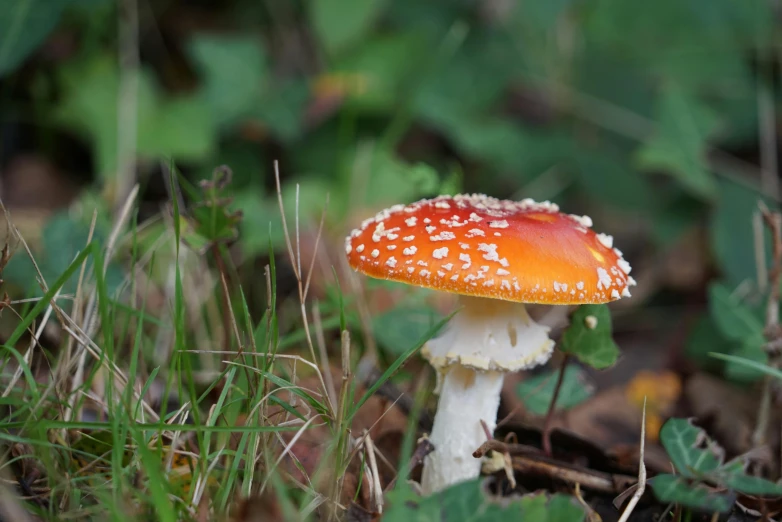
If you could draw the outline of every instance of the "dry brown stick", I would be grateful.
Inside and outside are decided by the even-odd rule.
[[[490,451],[510,454],[514,470],[523,474],[533,474],[563,481],[572,484],[579,484],[583,487],[595,491],[616,494],[622,491],[630,484],[635,482],[636,478],[628,475],[612,474],[579,467],[560,462],[545,456],[536,447],[519,444],[510,444],[494,439],[484,443],[473,453],[473,457],[480,458]]]
[[[772,238],[772,265],[769,271],[769,291],[766,309],[766,319],[764,333],[767,342],[765,348],[769,355],[769,365],[775,367],[779,366],[779,356],[782,343],[782,330],[779,321],[780,278],[782,277],[782,214],[770,211],[761,200],[759,206],[764,222],[771,232]],[[772,379],[768,376],[764,376],[763,389],[756,427],[752,437],[753,445],[757,447],[762,446],[766,440],[772,400]]]
[[[540,456],[533,458],[527,455],[511,457],[514,470],[525,475],[537,475],[563,481],[573,485],[578,484],[584,488],[599,492],[611,494],[617,494],[625,489],[626,485],[634,482],[637,478],[629,476],[608,474],[587,469],[580,469],[552,461],[544,460]]]
[[[779,321],[780,277],[782,277],[782,215],[778,212],[771,212],[765,205],[761,203],[761,210],[764,221],[772,233],[772,266],[769,272],[769,278],[770,288],[766,312],[766,335],[769,341],[772,342],[782,337],[780,330]]]
[[[540,455],[540,450],[532,446],[520,444],[514,444],[508,443],[495,439],[485,441],[478,449],[473,452],[473,457],[477,458],[481,458],[490,451],[496,451],[502,453],[507,453],[512,456],[521,455]]]

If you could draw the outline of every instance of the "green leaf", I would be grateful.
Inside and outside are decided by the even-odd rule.
[[[717,125],[717,118],[712,111],[678,88],[669,88],[663,93],[656,110],[657,129],[651,139],[645,143],[638,153],[638,162],[641,167],[648,170],[659,170],[673,177],[685,188],[701,198],[710,199],[716,196],[717,188],[712,175],[707,169],[704,157],[706,141]]]
[[[782,495],[782,483],[775,483],[760,477],[747,475],[745,472],[747,463],[745,459],[739,457],[725,464],[715,475],[719,484],[740,492],[746,494],[764,496],[777,496]]]
[[[0,77],[13,71],[40,45],[57,25],[64,10],[69,5],[71,0],[3,0],[0,4]]]
[[[695,362],[702,368],[715,370],[720,369],[723,365],[710,357],[710,352],[731,353],[735,347],[735,343],[723,337],[712,318],[711,314],[704,312],[698,318],[688,335],[685,346],[685,353],[687,357]]]
[[[559,162],[568,159],[568,148],[570,144],[564,134],[558,131],[544,131],[527,129],[506,118],[467,117],[454,113],[445,117],[439,116],[441,131],[450,136],[459,150],[473,158],[487,163],[500,171],[512,172],[516,183],[530,180]]]
[[[419,340],[433,325],[442,320],[442,316],[433,308],[426,306],[400,306],[374,317],[372,329],[379,344],[390,354],[398,356]]]
[[[654,191],[649,179],[630,164],[630,158],[623,151],[611,150],[615,148],[606,145],[593,147],[574,142],[572,148],[572,155],[569,159],[567,150],[560,151],[573,164],[572,168],[574,180],[578,183],[579,189],[599,203],[621,210],[637,213],[651,210],[657,195]]]
[[[687,419],[673,419],[668,420],[663,426],[660,432],[660,440],[680,477],[665,478],[661,480],[661,484],[654,488],[661,501],[674,501],[697,507],[704,507],[697,503],[709,499],[714,500],[713,495],[705,486],[690,484],[686,479],[699,480],[748,494],[761,495],[782,495],[782,484],[777,484],[759,477],[750,476],[745,473],[745,462],[739,458],[722,465],[724,452],[703,430],[695,426]],[[688,495],[681,500],[675,500],[669,489],[680,489]]]
[[[219,125],[223,126],[235,123],[252,112],[258,105],[265,87],[267,76],[266,56],[260,38],[254,35],[224,35],[198,34],[189,42],[187,50],[202,77],[202,92],[213,119]]]
[[[384,7],[385,0],[309,0],[309,14],[316,33],[321,44],[330,56],[335,56],[350,46],[356,44],[370,29]]]
[[[751,310],[735,298],[724,284],[716,282],[709,285],[709,308],[712,318],[722,334],[729,339],[742,342],[748,339],[758,339],[763,343],[763,323],[753,314]]]
[[[307,130],[304,119],[305,113],[310,102],[310,87],[305,79],[292,79],[276,84],[263,93],[263,98],[253,113],[272,134],[286,144],[298,139]]]
[[[582,507],[574,497],[562,494],[555,494],[551,496],[546,507],[546,514],[544,518],[533,517],[528,511],[528,505],[531,504],[533,498],[543,496],[543,494],[536,494],[538,495],[523,497],[520,502],[522,507],[522,515],[519,520],[542,520],[548,522],[580,522],[586,519],[586,515]]]
[[[717,512],[724,513],[730,510],[735,500],[735,494],[728,492],[721,493],[713,490],[702,484],[691,484],[687,479],[669,474],[660,474],[648,481],[658,500],[664,503],[673,503],[710,512]]]
[[[588,54],[615,54],[627,57],[635,64],[642,65],[645,75],[653,82],[672,78],[688,88],[707,90],[711,93],[731,90],[748,76],[744,63],[743,54],[746,48],[759,48],[768,44],[773,25],[773,13],[770,5],[730,0],[713,0],[706,3],[701,0],[661,0],[641,12],[621,0],[603,0],[588,11],[582,25],[583,38],[598,49]],[[628,45],[628,35],[632,35],[632,45]]]
[[[571,354],[585,364],[597,369],[605,369],[615,364],[619,354],[619,349],[613,340],[612,336],[610,312],[607,305],[581,305],[572,315],[570,324],[563,333],[560,348],[565,353]],[[591,316],[597,319],[593,329],[588,326],[591,321],[586,319]]]
[[[751,309],[733,297],[725,285],[720,283],[712,283],[709,288],[709,308],[712,320],[717,329],[725,339],[732,341],[730,354],[754,361],[761,364],[767,362],[767,355],[764,349],[765,344],[764,329],[760,319],[753,313]],[[755,370],[744,365],[737,365],[729,361],[725,368],[726,377],[735,381],[750,382],[759,378],[760,374]]]
[[[489,497],[483,490],[479,479],[456,484],[442,491],[426,497],[419,497],[412,492],[409,487],[402,487],[388,494],[390,506],[382,520],[392,522],[500,522],[508,520],[526,520],[538,522],[582,522],[585,517],[584,510],[573,497],[560,494],[556,494],[549,497],[545,494],[534,494],[517,499],[497,501]]]
[[[85,60],[72,62],[58,69],[62,98],[54,113],[55,120],[79,132],[92,141],[92,145],[97,161],[96,169],[104,177],[111,178],[117,170],[118,108],[119,72],[113,56],[101,55]],[[170,98],[163,96],[148,70],[143,69],[138,72],[137,107],[137,153],[142,158],[158,159],[162,156],[191,161],[203,159],[209,155],[215,146],[217,138],[206,107],[198,99],[191,96]]]
[[[763,200],[770,209],[776,209],[777,205],[765,198],[757,191],[742,184],[726,179],[720,179],[718,183],[718,200],[708,228],[712,247],[718,264],[731,287],[735,287],[749,279],[753,280],[757,278],[753,226],[752,221],[754,213],[758,211],[758,202]],[[771,257],[771,236],[764,226],[765,262],[770,267]]]
[[[552,400],[560,369],[547,371],[523,380],[516,388],[517,395],[524,404],[525,408],[535,415],[544,415],[547,411]],[[569,409],[589,398],[593,392],[593,387],[587,382],[585,374],[582,369],[574,365],[570,365],[566,368],[557,402],[556,409]]]
[[[722,465],[723,451],[717,444],[708,438],[703,430],[693,425],[689,419],[670,418],[663,426],[660,431],[660,440],[678,473],[684,478],[697,478],[715,471]]]

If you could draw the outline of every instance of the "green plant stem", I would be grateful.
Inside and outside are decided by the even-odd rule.
[[[570,356],[569,354],[565,354],[561,364],[560,372],[558,376],[551,402],[548,409],[544,423],[542,434],[542,445],[545,455],[551,457],[552,453],[550,438],[551,424],[560,392],[564,379],[565,372]]]

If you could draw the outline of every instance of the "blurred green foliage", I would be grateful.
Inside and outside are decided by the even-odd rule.
[[[777,18],[771,2],[736,0],[667,0],[641,5],[620,0],[514,2],[505,0],[299,0],[288,2],[204,2],[199,11],[180,0],[158,3],[140,15],[141,62],[137,70],[119,67],[118,6],[105,0],[7,0],[0,5],[0,80],[0,114],[12,121],[33,121],[40,129],[44,154],[53,131],[77,136],[91,152],[96,184],[111,187],[117,182],[119,128],[128,123],[119,120],[122,85],[137,80],[135,102],[140,179],[145,183],[157,159],[170,158],[196,179],[208,178],[215,165],[228,164],[235,173],[232,210],[243,211],[240,247],[247,258],[266,253],[269,236],[278,252],[283,241],[271,161],[280,159],[286,209],[291,220],[297,205],[303,223],[317,223],[329,193],[328,225],[337,232],[380,207],[445,192],[480,191],[499,196],[554,199],[564,207],[600,211],[600,229],[612,232],[610,218],[643,224],[645,233],[634,250],[666,250],[693,227],[706,226],[715,269],[728,292],[757,277],[751,218],[762,192],[755,158],[759,140],[757,92],[763,87],[779,97],[766,73],[777,44]],[[761,332],[708,327],[733,317],[744,304],[723,300],[725,292],[711,292],[712,305],[690,337],[688,352],[696,359],[718,346],[735,355],[758,357]],[[47,243],[46,251],[68,263],[73,253]],[[410,342],[391,337],[380,342],[391,351]],[[740,380],[753,379],[746,371],[728,366],[726,373]]]

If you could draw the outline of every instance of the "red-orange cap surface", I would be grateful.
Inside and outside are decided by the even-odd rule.
[[[636,284],[630,274],[630,265],[623,259],[620,251],[612,247],[612,237],[592,231],[589,217],[559,213],[557,205],[547,202],[501,200],[478,194],[440,197],[392,207],[365,221],[346,238],[346,251],[349,263],[354,269],[372,277],[402,282],[448,292],[528,303],[557,304],[603,303],[629,296],[628,287]]]

